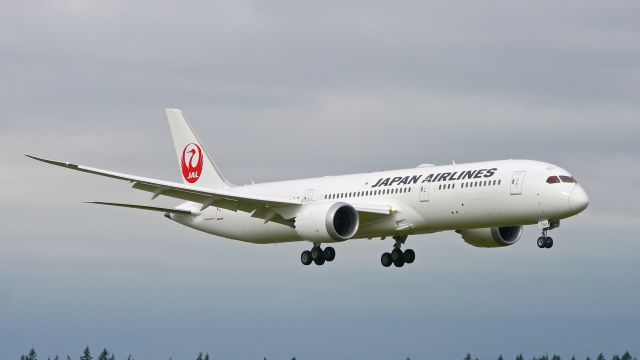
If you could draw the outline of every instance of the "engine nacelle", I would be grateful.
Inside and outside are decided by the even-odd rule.
[[[317,242],[338,242],[346,240],[354,236],[358,229],[359,225],[359,217],[355,208],[347,203],[339,202],[330,203],[326,202],[311,202],[303,205],[296,217],[295,222],[295,229],[298,234],[306,240]]]
[[[456,231],[461,235],[465,242],[473,246],[486,248],[501,247],[512,245],[520,239],[523,231],[523,226],[507,226],[503,227],[484,228],[463,230]]]

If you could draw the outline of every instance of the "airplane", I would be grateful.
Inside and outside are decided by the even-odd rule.
[[[133,188],[151,193],[151,200],[163,195],[185,201],[173,208],[90,200],[88,203],[161,212],[167,218],[186,226],[221,237],[259,244],[305,241],[312,243],[312,248],[301,253],[302,265],[322,265],[335,259],[336,253],[332,245],[322,248],[322,244],[338,243],[353,239],[392,238],[395,242],[391,250],[382,254],[381,265],[399,267],[415,262],[415,252],[411,249],[401,250],[409,235],[427,234],[445,231],[456,231],[466,243],[476,247],[495,248],[513,245],[520,239],[525,225],[539,225],[542,233],[537,242],[538,248],[549,249],[554,245],[548,231],[560,226],[560,220],[576,215],[586,209],[589,203],[587,193],[569,172],[553,164],[530,160],[504,160],[437,166],[425,163],[413,168],[235,186],[226,179],[179,109],[166,109],[182,178],[181,183],[136,176],[28,155],[32,159],[78,171],[129,182]]]

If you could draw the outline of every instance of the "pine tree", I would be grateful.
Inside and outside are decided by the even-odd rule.
[[[127,360],[134,360],[134,359],[130,353],[127,358]],[[169,359],[171,360],[171,358]]]
[[[204,353],[200,352],[196,360],[203,360],[203,354]]]
[[[552,360],[561,360],[560,356],[555,354],[552,356]]]
[[[55,355],[54,360],[59,360],[59,356],[57,355]]]
[[[88,346],[84,349],[83,354],[80,358],[80,360],[91,360],[93,359],[89,348]]]
[[[524,360],[524,358],[523,353],[522,355],[521,353],[517,355],[515,360]]]
[[[109,356],[110,354],[105,347],[100,353],[97,360],[109,360]]]
[[[597,358],[597,360],[606,360],[603,354],[604,353],[600,353]]]
[[[500,354],[498,358],[498,360],[504,360],[502,355]]]
[[[628,351],[626,351],[623,355],[621,359],[622,360],[631,360],[632,358],[632,357]]]
[[[467,353],[463,360],[472,360],[472,358],[470,354],[471,353]]]
[[[575,356],[572,356],[571,360],[576,360]]]
[[[621,360],[620,356],[617,354],[615,354],[612,358],[612,360]]]
[[[28,355],[25,358],[25,360],[37,360],[37,356],[36,352],[34,348],[33,348],[29,351]]]
[[[204,359],[205,360],[209,360],[210,358],[208,353],[206,353]]]

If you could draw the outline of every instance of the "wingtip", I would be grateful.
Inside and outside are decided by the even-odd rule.
[[[21,154],[24,155],[24,156],[34,160],[41,161],[45,161],[45,159],[37,156],[25,153]]]
[[[165,111],[167,114],[176,112],[182,114],[182,111],[180,109],[176,108],[165,108]]]

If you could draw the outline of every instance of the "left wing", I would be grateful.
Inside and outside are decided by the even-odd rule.
[[[292,226],[298,210],[304,203],[300,201],[258,195],[240,194],[231,190],[214,190],[197,186],[166,181],[119,173],[75,164],[47,159],[25,154],[29,158],[50,164],[78,171],[130,182],[133,188],[153,193],[152,200],[161,195],[202,204],[201,211],[210,206],[222,208],[233,211],[240,211],[251,213],[253,217],[262,218],[265,222],[272,221]],[[390,215],[397,212],[389,205],[352,204],[363,220],[370,220]],[[164,209],[135,205],[108,203],[100,203],[106,205],[119,206],[158,211],[168,212]]]
[[[74,170],[126,181],[132,183],[133,188],[153,193],[152,199],[162,195],[202,204],[201,211],[210,206],[214,206],[234,211],[254,212],[257,209],[265,207],[274,208],[291,207],[296,208],[303,204],[298,201],[254,195],[241,194],[228,190],[214,190],[201,187],[125,174],[78,165],[70,163],[51,160],[25,154],[29,158],[50,164],[63,167]]]

